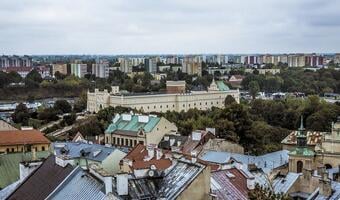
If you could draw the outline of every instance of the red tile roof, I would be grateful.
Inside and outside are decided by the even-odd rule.
[[[11,130],[9,131],[0,131],[0,146],[13,145],[32,144],[49,144],[50,142],[40,131],[36,130]]]
[[[136,169],[146,169],[151,167],[151,165],[153,165],[159,170],[164,170],[168,168],[172,165],[172,161],[164,156],[164,155],[159,159],[157,161],[156,156],[156,152],[153,154],[155,155],[154,158],[150,159],[151,160],[145,161],[144,158],[148,156],[148,151],[144,145],[140,144],[139,144],[133,148],[123,159],[127,159],[132,161],[132,166],[129,167],[133,170]]]

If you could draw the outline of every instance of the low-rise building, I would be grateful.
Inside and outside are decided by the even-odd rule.
[[[116,148],[103,146],[103,145],[83,143],[79,142],[78,143],[72,142],[56,142],[58,143],[53,143],[53,147],[54,153],[56,157],[64,160],[75,166],[79,166],[87,170],[91,164],[96,164],[104,170],[109,173],[113,174],[119,172],[119,161],[127,154]]]
[[[169,122],[168,120],[163,117],[158,117],[154,115],[148,115],[126,114],[121,115],[117,114],[113,119],[111,124],[110,124],[105,132],[105,144],[108,144],[120,146],[133,147],[139,144],[147,145],[152,144],[158,145],[158,144],[166,133],[167,134],[174,132],[177,132],[177,128],[174,123]]]
[[[87,64],[72,63],[71,66],[71,74],[77,77],[82,78],[87,74],[88,74],[87,69]]]
[[[50,146],[50,142],[40,131],[36,130],[8,130],[6,131],[0,131],[0,153],[26,152],[35,151],[35,152],[42,151],[46,151],[48,150]]]

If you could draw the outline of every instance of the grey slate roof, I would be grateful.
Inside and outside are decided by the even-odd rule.
[[[107,158],[115,149],[111,147],[107,147],[103,145],[93,144],[82,143],[66,142],[55,142],[57,143],[53,143],[53,147],[57,156],[62,155],[62,151],[66,151],[65,155],[69,156],[71,159],[80,158],[82,153],[83,151],[84,153],[84,158],[95,161],[101,162]]]
[[[197,163],[191,163],[190,161],[184,160],[177,160],[177,163],[168,169],[163,172],[165,173],[160,176],[155,178],[147,178],[129,179],[129,197],[119,197],[125,199],[168,199],[166,200],[176,199],[187,186],[205,169],[205,165]]]
[[[334,191],[330,197],[328,197],[324,196],[319,193],[314,200],[339,200],[340,198],[340,183],[338,182],[332,181],[331,186],[332,186],[332,190]]]
[[[206,161],[219,164],[226,164],[230,159],[234,159],[238,162],[242,163],[243,164],[255,164],[265,172],[267,173],[276,168],[286,164],[288,163],[288,155],[289,151],[287,150],[280,150],[282,151],[278,151],[266,154],[259,156],[255,156],[233,153],[228,152],[206,151],[201,154],[200,158],[205,161]]]
[[[298,179],[300,175],[301,174],[290,172],[285,176],[279,176],[274,179],[272,184],[274,192],[278,194],[281,193],[282,193],[286,194],[288,191]]]
[[[78,166],[78,167],[74,169],[70,175],[46,198],[52,200],[72,200],[76,199],[81,200],[94,200],[92,199],[100,200],[104,199],[106,195],[102,192],[103,184],[84,171]]]

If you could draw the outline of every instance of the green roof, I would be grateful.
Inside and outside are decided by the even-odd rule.
[[[298,148],[298,147],[296,148],[289,153],[289,155],[304,156],[314,156],[315,154],[315,152],[306,147],[302,148]]]
[[[24,154],[21,152],[19,153],[12,153],[1,155],[0,156],[0,188],[3,188],[18,180],[19,180],[19,163],[23,161],[27,161],[31,160],[32,156],[31,152]],[[47,151],[43,151],[45,152],[37,152],[36,154],[37,158],[45,158],[51,153]]]
[[[147,132],[151,132],[156,125],[157,125],[160,120],[160,118],[158,117],[149,116],[149,120],[147,123],[139,122],[138,119],[138,115],[133,115],[130,121],[124,120],[123,119],[121,115],[119,119],[118,119],[116,123],[114,123],[112,122],[108,127],[105,132],[108,133],[112,133],[117,130],[129,131],[133,131],[136,132],[142,129],[147,133]]]
[[[222,81],[216,81],[217,86],[220,91],[225,91],[229,90],[229,87]]]

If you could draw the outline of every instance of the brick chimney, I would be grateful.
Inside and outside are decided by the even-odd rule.
[[[328,177],[328,173],[325,171],[323,171],[321,177],[319,181],[320,194],[326,197],[330,197],[332,194],[331,181]]]

